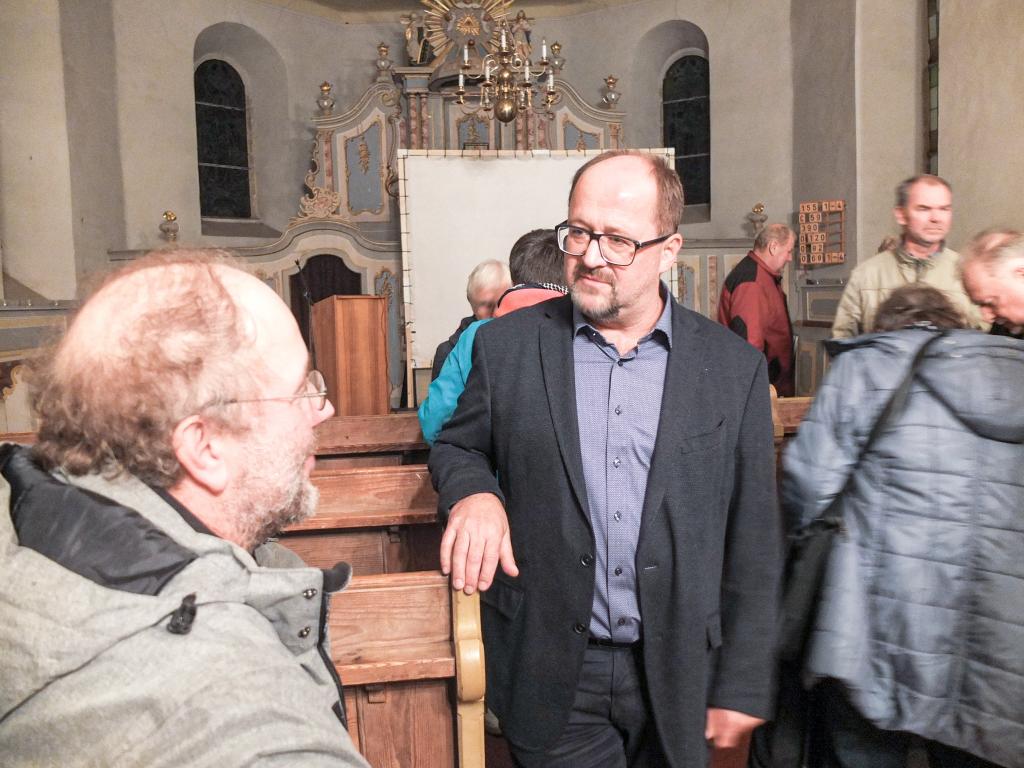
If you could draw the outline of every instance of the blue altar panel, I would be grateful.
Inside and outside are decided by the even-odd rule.
[[[563,125],[564,148],[568,150],[583,148],[588,149],[600,149],[599,139],[597,135],[583,131],[571,122],[567,121]]]
[[[355,215],[362,212],[380,213],[384,203],[383,180],[381,170],[383,166],[382,149],[382,124],[378,121],[369,126],[364,132],[345,141],[345,164],[348,213]]]

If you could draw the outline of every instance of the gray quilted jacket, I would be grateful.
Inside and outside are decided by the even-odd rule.
[[[804,666],[808,678],[832,678],[843,683],[856,709],[879,728],[906,731],[959,748],[1009,768],[1024,768],[1024,342],[956,330],[927,352],[905,405],[857,467],[855,484],[842,503],[845,531],[830,559],[821,605]],[[815,518],[841,489],[863,443],[889,395],[905,376],[914,353],[932,334],[922,329],[866,336],[838,343],[838,355],[784,459],[783,501],[793,525]]]
[[[262,567],[246,552],[220,538],[194,530],[166,500],[136,479],[56,478],[38,470],[23,449],[0,445],[0,762],[5,766],[366,766],[344,729],[338,683],[321,650],[324,587],[330,576],[347,577],[347,567],[323,573],[266,548],[257,554],[280,567]]]

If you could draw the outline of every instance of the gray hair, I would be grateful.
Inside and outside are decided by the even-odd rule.
[[[760,251],[767,249],[770,243],[774,242],[784,244],[788,243],[791,237],[795,239],[795,234],[789,226],[779,223],[773,223],[765,226],[757,235],[754,242],[754,249]]]
[[[466,295],[469,302],[475,309],[477,303],[475,298],[481,291],[486,289],[511,285],[511,277],[508,265],[497,259],[490,259],[480,263],[471,271],[467,283]]]
[[[972,263],[979,263],[991,268],[994,264],[1014,258],[1024,258],[1024,233],[1010,228],[992,228],[979,233],[972,238],[960,260],[961,269]]]

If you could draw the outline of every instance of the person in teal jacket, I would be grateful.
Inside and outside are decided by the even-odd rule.
[[[497,318],[519,309],[566,294],[562,252],[558,248],[553,229],[538,229],[527,233],[518,239],[510,251],[509,264],[514,285],[501,296],[493,317]],[[480,326],[492,318],[474,321],[464,331],[443,365],[440,373],[430,384],[427,399],[419,406],[418,415],[424,439],[431,445],[454,412],[471,370],[473,342]]]

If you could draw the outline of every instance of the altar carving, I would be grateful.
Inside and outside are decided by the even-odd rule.
[[[592,152],[623,147],[625,114],[615,102],[588,103],[561,74],[565,59],[561,43],[544,39],[542,23],[513,8],[513,0],[421,0],[422,10],[395,18],[405,43],[394,51],[383,41],[366,46],[367,88],[352,106],[337,102],[330,82],[310,85],[311,158],[296,212],[280,239],[273,244],[232,248],[289,303],[293,303],[289,278],[314,255],[338,258],[361,277],[361,294],[387,296],[389,377],[392,405],[397,405],[406,365],[404,284],[408,278],[402,267],[403,234],[399,216],[398,154],[399,150],[480,155],[491,152]],[[479,87],[503,54],[516,63],[516,94],[529,91],[531,97],[520,101],[507,123],[498,119],[496,109],[481,109]],[[588,92],[601,83],[587,83]]]

